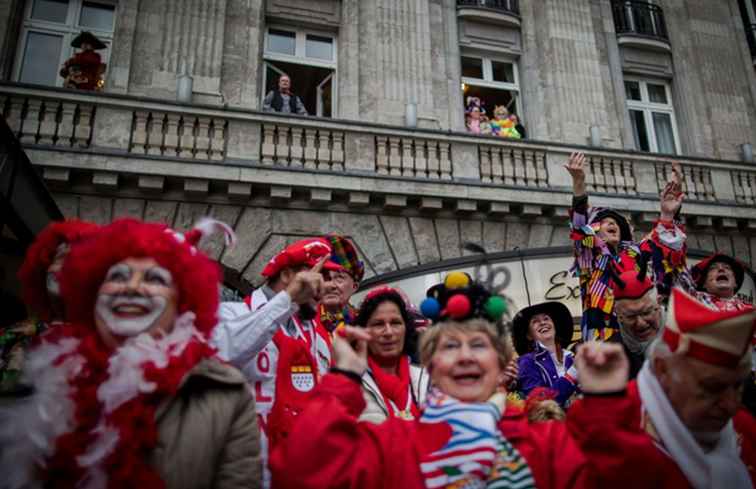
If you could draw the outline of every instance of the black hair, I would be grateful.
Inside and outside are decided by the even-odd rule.
[[[381,304],[388,301],[394,303],[398,308],[405,325],[405,332],[404,343],[402,353],[406,355],[414,355],[417,350],[418,337],[413,320],[402,297],[398,292],[391,290],[378,293],[365,299],[360,306],[359,311],[355,320],[355,324],[360,327],[365,328],[370,318]]]

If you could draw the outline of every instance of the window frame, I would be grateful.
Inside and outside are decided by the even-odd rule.
[[[671,82],[660,79],[625,76],[622,83],[633,82],[638,83],[642,100],[631,100],[628,95],[626,88],[625,91],[625,100],[628,116],[632,110],[639,111],[643,113],[647,133],[646,135],[649,142],[649,153],[655,153],[660,154],[653,117],[653,113],[668,114],[670,117],[675,148],[675,155],[681,155],[681,149],[672,95]],[[664,86],[667,103],[663,104],[650,101],[648,90],[648,84]],[[636,151],[643,151],[639,147],[635,147]],[[630,116],[632,130],[632,118]],[[632,143],[636,144],[634,138]]]
[[[105,50],[108,56],[102,56],[102,62],[106,64],[106,70],[102,78],[107,81],[110,68],[110,58],[112,54],[112,46],[118,15],[118,0],[69,0],[65,23],[59,23],[31,18],[34,0],[27,0],[25,4],[19,40],[16,50],[12,75],[14,81],[20,82],[21,72],[23,65],[29,31],[44,34],[56,35],[63,38],[58,63],[58,71],[66,60],[74,55],[77,49],[70,45],[75,36],[87,29],[100,39],[107,46]],[[80,26],[81,12],[84,2],[110,6],[114,7],[114,14],[112,30],[110,31]],[[62,87],[64,79],[58,75],[56,70],[56,77],[54,87]]]
[[[517,60],[504,56],[493,56],[484,54],[465,52],[460,52],[460,65],[463,57],[467,58],[480,59],[482,62],[483,79],[461,76],[461,83],[468,85],[483,87],[487,88],[500,89],[517,92],[517,98],[519,98],[520,89],[519,84],[519,73]],[[514,82],[499,82],[493,80],[493,62],[507,63],[513,66],[513,72]]]
[[[338,112],[338,71],[337,67],[338,61],[338,36],[332,32],[298,28],[286,25],[276,24],[266,25],[263,42],[263,57],[262,92],[260,100],[261,106],[266,95],[265,90],[267,83],[268,62],[282,62],[328,69],[332,70],[331,77],[332,90],[331,111],[331,119],[337,118]],[[321,58],[306,57],[306,43],[307,35],[331,38],[333,50],[333,59],[329,61]],[[295,54],[291,55],[274,52],[269,50],[269,33],[271,29],[280,31],[293,32],[295,36]],[[321,101],[317,99],[316,115]],[[275,71],[280,71],[273,66],[269,66]]]

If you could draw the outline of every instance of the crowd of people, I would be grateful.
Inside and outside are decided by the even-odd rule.
[[[756,423],[753,418],[755,309],[736,294],[750,270],[736,258],[717,253],[690,267],[681,217],[683,196],[678,165],[660,195],[660,218],[639,242],[629,222],[616,210],[588,206],[583,155],[574,153],[565,166],[574,183],[569,229],[583,304],[579,340],[574,342],[573,314],[560,302],[545,302],[512,312],[509,300],[463,272],[450,272],[416,308],[399,288],[385,285],[369,290],[357,309],[350,302],[366,272],[352,241],[336,234],[300,240],[279,251],[262,270],[264,284],[241,302],[219,302],[220,268],[200,250],[203,237],[222,232],[230,248],[236,243],[231,228],[207,218],[184,234],[163,225],[123,218],[102,226],[74,220],[53,223],[32,243],[19,275],[25,301],[33,316],[0,332],[0,488],[54,487],[119,488],[414,488],[753,487],[756,480]]]

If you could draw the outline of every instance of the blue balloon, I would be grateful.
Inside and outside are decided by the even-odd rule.
[[[434,298],[428,297],[420,304],[420,310],[423,315],[428,318],[432,319],[436,319],[440,313],[441,307],[438,301]]]

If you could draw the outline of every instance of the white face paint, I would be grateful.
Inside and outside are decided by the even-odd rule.
[[[141,271],[140,282],[134,287],[126,286],[134,280],[133,274],[138,273],[127,264],[122,262],[115,265],[109,270],[98,295],[95,307],[96,314],[113,334],[120,336],[135,336],[150,329],[164,313],[168,304],[167,294],[173,284],[171,273],[158,265]]]

